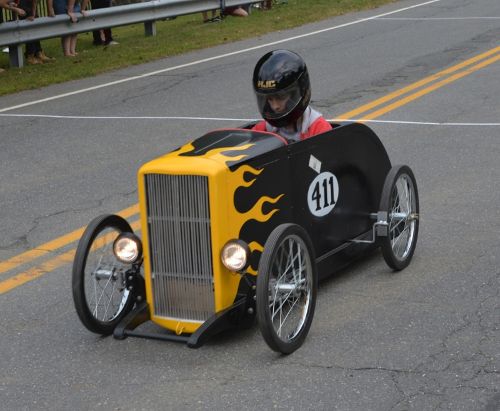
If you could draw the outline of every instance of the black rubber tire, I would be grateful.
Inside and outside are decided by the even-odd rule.
[[[73,265],[72,276],[72,288],[74,304],[78,315],[81,321],[86,328],[92,332],[104,335],[111,335],[115,327],[130,311],[134,304],[134,297],[132,292],[126,291],[125,301],[122,301],[120,310],[108,321],[104,321],[99,319],[93,314],[88,301],[85,290],[85,280],[86,272],[87,260],[93,244],[97,237],[105,230],[110,228],[115,230],[119,233],[126,232],[133,232],[127,221],[121,217],[116,215],[101,215],[90,222],[85,231],[78,244]]]
[[[407,165],[398,165],[391,168],[385,179],[381,197],[379,210],[387,213],[387,219],[389,224],[387,236],[382,236],[378,238],[384,259],[389,267],[397,271],[404,269],[408,266],[413,256],[418,238],[419,222],[419,202],[417,184],[412,170]],[[397,193],[397,181],[406,183],[408,189],[411,193],[411,197],[409,201],[411,210],[405,210],[415,216],[410,220],[406,220],[402,231],[399,224],[395,223],[391,216],[396,209],[401,203],[400,196],[396,197]],[[407,240],[402,255],[397,255],[392,243],[393,235],[400,235],[408,229],[409,242]]]
[[[260,330],[266,342],[272,350],[285,354],[290,354],[299,348],[303,343],[309,331],[313,319],[316,302],[318,278],[312,243],[306,231],[301,227],[294,224],[282,224],[274,229],[266,241],[259,263],[257,279],[256,300],[257,317]],[[283,244],[290,239],[303,246],[306,269],[305,277],[308,278],[309,295],[306,299],[304,316],[291,338],[284,338],[279,335],[273,322],[270,305],[270,301],[276,302],[277,290],[273,299],[270,289],[270,280],[276,281],[273,269],[278,258],[282,258],[280,251]],[[295,302],[287,313],[292,312]],[[292,292],[284,299],[287,301]],[[283,307],[284,301],[279,308]]]

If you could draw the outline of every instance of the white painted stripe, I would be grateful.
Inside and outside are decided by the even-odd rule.
[[[62,98],[119,84],[160,74],[188,67],[245,53],[263,48],[280,44],[342,28],[365,22],[394,14],[430,4],[441,1],[442,0],[433,0],[407,7],[347,23],[319,30],[260,45],[203,59],[159,70],[106,83],[45,98],[13,106],[0,109],[0,113]]]
[[[443,17],[415,18],[407,17],[381,17],[374,20],[383,20],[406,21],[424,21],[428,20],[431,21],[433,20],[438,21],[455,20],[459,21],[468,20],[500,20],[500,17],[485,17],[487,16],[482,17],[476,16],[478,17]]]
[[[52,115],[26,114],[0,114],[0,117],[20,117],[43,118],[57,119],[82,120],[108,120],[112,119],[123,120],[180,120],[182,121],[186,120],[215,121],[248,122],[260,120],[255,118],[231,118],[209,117],[183,116],[74,116]],[[361,118],[357,119],[331,119],[328,121],[337,122],[352,122],[354,121],[368,123],[398,124],[403,125],[424,125],[447,126],[500,126],[500,123],[491,123],[479,122],[475,123],[469,122],[434,122],[391,120],[366,120]]]
[[[40,118],[80,120],[112,120],[114,119],[125,120],[129,119],[134,120],[189,120],[224,121],[247,121],[247,122],[260,120],[258,119],[236,118],[201,117],[191,116],[84,116],[62,115],[51,115],[29,114],[18,114],[10,113],[8,114],[0,113],[0,117],[21,117]]]
[[[361,118],[359,119],[332,119],[328,121],[338,122],[349,121],[368,123],[396,124],[401,125],[422,125],[445,126],[500,126],[500,123],[489,123],[455,122],[424,122],[410,121],[388,120],[365,120]]]

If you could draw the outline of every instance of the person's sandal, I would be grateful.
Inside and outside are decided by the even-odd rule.
[[[215,17],[205,20],[204,19],[204,23],[207,23],[220,22],[222,18],[220,17],[222,16],[215,16]]]
[[[36,54],[36,58],[37,58],[44,63],[47,62],[51,62],[56,60],[55,58],[46,56],[44,52],[42,51],[41,51]]]
[[[27,56],[26,59],[27,64],[32,65],[44,64],[43,63],[43,62],[34,55],[31,54]]]

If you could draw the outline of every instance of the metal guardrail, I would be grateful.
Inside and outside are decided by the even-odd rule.
[[[233,6],[251,4],[257,1],[227,0],[153,0],[143,3],[126,5],[88,11],[86,18],[77,12],[80,20],[76,23],[71,23],[68,15],[58,15],[54,17],[43,17],[37,18],[33,21],[21,20],[0,24],[0,46],[9,46],[10,65],[16,67],[23,67],[24,63],[22,44],[32,41],[64,36],[108,28],[140,23],[144,23],[146,36],[156,36],[156,21],[179,16],[204,12]]]

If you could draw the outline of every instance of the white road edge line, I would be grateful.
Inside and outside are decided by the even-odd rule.
[[[454,122],[427,122],[419,121],[421,122],[413,121],[409,121],[387,120],[365,120],[361,118],[359,119],[331,119],[332,122],[339,121],[337,122],[350,121],[368,123],[394,124],[399,125],[424,125],[447,126],[500,126],[500,123],[488,123]]]
[[[380,17],[375,20],[383,20],[406,21],[448,21],[457,20],[461,21],[466,20],[499,20],[500,17],[491,17],[493,16],[487,17],[488,16],[482,17],[478,16],[474,17],[436,17],[422,18],[388,17]]]
[[[44,118],[58,119],[81,120],[111,120],[115,119],[120,120],[182,120],[221,121],[234,121],[251,122],[261,120],[257,118],[230,118],[208,117],[184,116],[75,116],[53,115],[25,114],[0,114],[0,117],[21,117]],[[475,123],[469,122],[465,123],[455,122],[434,122],[391,120],[364,120],[363,118],[355,119],[339,119],[336,118],[328,120],[334,122],[358,122],[407,125],[425,125],[448,126],[500,126],[500,123]]]
[[[215,56],[155,71],[110,82],[95,86],[57,95],[50,97],[29,102],[1,109],[0,113],[33,105],[66,97],[115,85],[176,70],[236,55],[287,42],[307,37],[342,28],[387,16],[412,9],[441,1],[442,0],[431,0],[426,2],[370,17],[339,25],[295,36],[269,43]]]
[[[220,121],[255,121],[260,120],[257,118],[253,119],[243,118],[229,118],[209,117],[187,116],[85,116],[63,115],[52,115],[30,114],[18,114],[12,113],[4,114],[0,113],[0,117],[20,117],[43,118],[59,119],[94,120],[125,120],[129,119],[134,120],[197,120]]]

